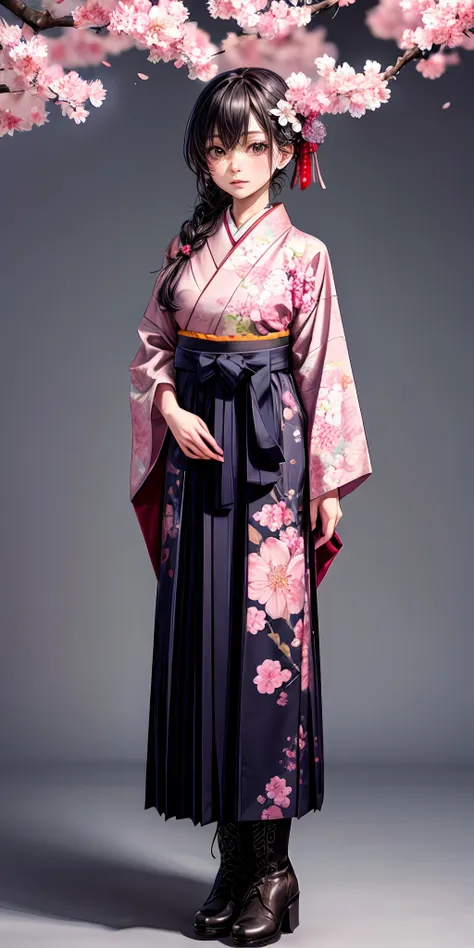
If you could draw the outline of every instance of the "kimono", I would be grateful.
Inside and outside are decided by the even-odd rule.
[[[310,529],[310,501],[337,487],[341,499],[363,483],[373,471],[327,248],[321,240],[294,227],[282,202],[269,206],[237,230],[228,207],[202,248],[188,258],[176,288],[177,312],[160,309],[155,294],[159,276],[139,327],[140,347],[130,365],[132,440],[130,494],[157,580],[145,795],[145,808],[154,807],[165,817],[188,818],[203,825],[214,821],[298,818],[323,806],[324,764],[317,588],[343,545],[337,533],[316,551],[317,530]],[[172,384],[180,406],[202,418],[224,451],[224,462],[186,457],[154,402],[158,383]],[[176,236],[167,247],[164,264],[180,249]]]

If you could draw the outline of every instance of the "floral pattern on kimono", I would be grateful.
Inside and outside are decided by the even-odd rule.
[[[340,499],[365,481],[372,471],[367,440],[346,340],[330,257],[326,246],[321,241],[318,249],[308,241],[301,263],[305,273],[299,272],[294,287],[295,316],[291,328],[294,378],[306,411],[308,428],[310,498],[316,498],[334,488],[338,488]]]
[[[138,329],[141,345],[130,365],[130,407],[132,427],[132,446],[130,476],[130,487],[132,497],[157,459],[163,443],[167,427],[154,402],[157,385],[162,382],[170,383],[176,390],[174,362],[177,332],[177,325],[172,315],[159,307],[156,296],[156,292],[159,279],[158,273],[152,295],[148,303]],[[176,238],[172,239],[166,250],[163,261],[163,267],[169,262],[176,251]],[[153,439],[153,429],[157,437]]]
[[[178,328],[223,335],[253,332],[265,336],[270,332],[288,329],[291,336],[292,372],[306,417],[301,428],[305,430],[309,461],[310,499],[315,499],[337,487],[340,499],[363,483],[372,472],[371,460],[343,326],[328,249],[321,240],[293,226],[282,203],[277,203],[258,218],[236,242],[225,225],[225,215],[200,251],[191,255],[183,269],[176,290],[178,310],[171,314],[158,307],[156,296],[159,274],[138,330],[141,344],[131,364],[131,386],[132,450],[130,476],[130,496],[133,501],[156,463],[163,447],[167,426],[154,401],[157,385],[165,381],[175,387],[174,355]],[[180,245],[176,235],[168,246],[163,263],[173,259]]]

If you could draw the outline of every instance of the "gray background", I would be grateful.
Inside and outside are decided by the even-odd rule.
[[[152,643],[154,577],[128,495],[130,440],[127,368],[138,346],[137,329],[167,242],[193,207],[195,182],[180,158],[184,124],[201,85],[169,65],[151,66],[138,51],[111,60],[114,68],[89,70],[109,89],[106,101],[80,128],[51,109],[50,126],[1,141],[2,227],[0,266],[2,325],[2,659],[0,665],[0,750],[3,761],[144,760]],[[473,761],[472,502],[472,166],[474,135],[469,87],[473,78],[473,58],[468,55],[439,82],[424,81],[409,67],[392,86],[392,102],[363,118],[327,117],[328,137],[319,155],[327,191],[282,192],[293,223],[323,239],[330,251],[374,468],[370,481],[345,500],[339,531],[346,546],[321,587],[320,603],[326,755],[328,761],[465,763]],[[396,46],[370,38],[357,7],[325,21],[343,59],[362,69],[366,57],[393,63]],[[150,74],[148,83],[135,78],[138,70]]]

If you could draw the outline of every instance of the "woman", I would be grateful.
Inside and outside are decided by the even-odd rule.
[[[299,885],[287,851],[292,819],[321,808],[323,797],[323,744],[316,588],[342,545],[335,528],[342,514],[339,500],[369,477],[371,465],[327,250],[324,242],[293,227],[283,203],[269,203],[289,162],[298,155],[302,140],[297,121],[282,123],[278,105],[288,87],[282,77],[264,68],[243,68],[221,73],[203,88],[186,127],[184,158],[196,176],[198,197],[194,213],[170,243],[138,332],[142,343],[130,366],[133,439],[130,493],[158,579],[145,802],[167,818],[191,818],[194,824],[216,821],[221,862],[212,891],[193,921],[196,933],[215,937],[230,934],[238,945],[260,945],[297,926]]]

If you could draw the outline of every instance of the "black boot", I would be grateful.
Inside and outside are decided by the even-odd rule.
[[[231,929],[233,943],[242,946],[265,945],[279,936],[281,932],[293,932],[299,923],[299,887],[297,878],[288,855],[288,845],[292,819],[282,819],[275,820],[263,820],[247,824],[248,829],[244,830],[244,851],[249,859],[250,884],[243,898],[240,912]]]
[[[247,888],[248,876],[242,877],[242,866],[240,861],[239,830],[242,824],[235,822],[218,823],[211,850],[217,834],[221,861],[213,886],[209,895],[194,917],[194,930],[197,935],[213,937],[229,935],[234,921],[239,912],[242,895]]]

